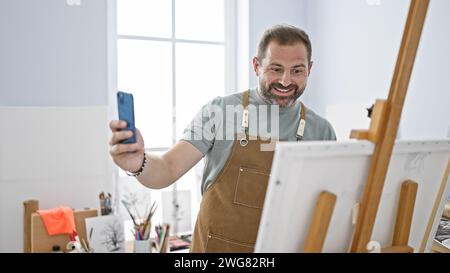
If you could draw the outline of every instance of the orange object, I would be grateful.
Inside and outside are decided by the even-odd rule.
[[[62,206],[57,208],[46,210],[38,210],[37,212],[41,217],[45,227],[49,235],[68,234],[72,236],[76,234],[76,230],[73,211],[71,208]]]

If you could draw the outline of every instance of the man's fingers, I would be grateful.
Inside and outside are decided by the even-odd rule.
[[[126,128],[127,126],[126,122],[121,120],[112,120],[109,125],[111,130],[113,131],[111,132],[115,132],[119,130],[120,129]]]
[[[113,133],[111,138],[110,143],[111,146],[119,143],[124,140],[129,138],[132,137],[132,131],[118,131]]]
[[[139,146],[136,142],[135,144],[117,144],[112,146],[110,150],[110,154],[114,156],[116,156],[125,153],[132,153],[138,151],[140,147]]]

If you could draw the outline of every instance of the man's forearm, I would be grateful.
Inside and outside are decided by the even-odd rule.
[[[163,156],[160,156],[151,154],[147,154],[147,158],[148,162],[142,173],[136,178],[140,183],[149,188],[155,189],[159,189],[167,187],[176,181],[175,180],[169,164],[165,161]]]
[[[174,183],[200,161],[203,156],[200,150],[199,150],[190,143],[186,141],[180,141],[170,149],[165,154],[161,156],[148,154],[147,157],[148,161],[142,173],[137,178],[140,183],[147,187],[155,189],[159,189],[167,187]]]

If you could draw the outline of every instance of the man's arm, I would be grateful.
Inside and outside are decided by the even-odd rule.
[[[144,170],[141,175],[137,177],[140,183],[147,187],[155,189],[159,189],[167,187],[171,185],[200,161],[203,155],[197,148],[190,143],[182,140],[176,144],[167,152],[163,156],[152,155],[148,155],[148,162]]]
[[[151,155],[147,155],[148,162],[142,172],[137,178],[142,184],[150,188],[159,189],[169,186],[177,180],[194,166],[204,156],[201,152],[189,142],[185,141],[180,141],[162,156]],[[124,144],[120,142],[132,136],[132,131],[120,131],[126,128],[126,122],[122,121],[114,120],[110,122],[110,127],[112,132],[112,136],[110,140],[110,153],[115,163],[123,170],[133,172],[139,170],[144,159],[144,155],[145,145],[140,131],[136,128],[136,143],[130,144]]]

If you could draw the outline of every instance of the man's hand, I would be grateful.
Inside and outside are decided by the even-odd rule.
[[[109,143],[110,147],[110,153],[112,157],[114,162],[121,168],[126,171],[134,172],[139,170],[143,161],[144,153],[144,142],[142,137],[138,129],[136,127],[136,143],[130,144],[125,144],[119,143],[122,141],[132,136],[133,132],[128,130],[120,131],[118,130],[123,129],[127,126],[125,121],[117,120],[112,120],[110,123],[110,128],[112,132],[112,136]]]

